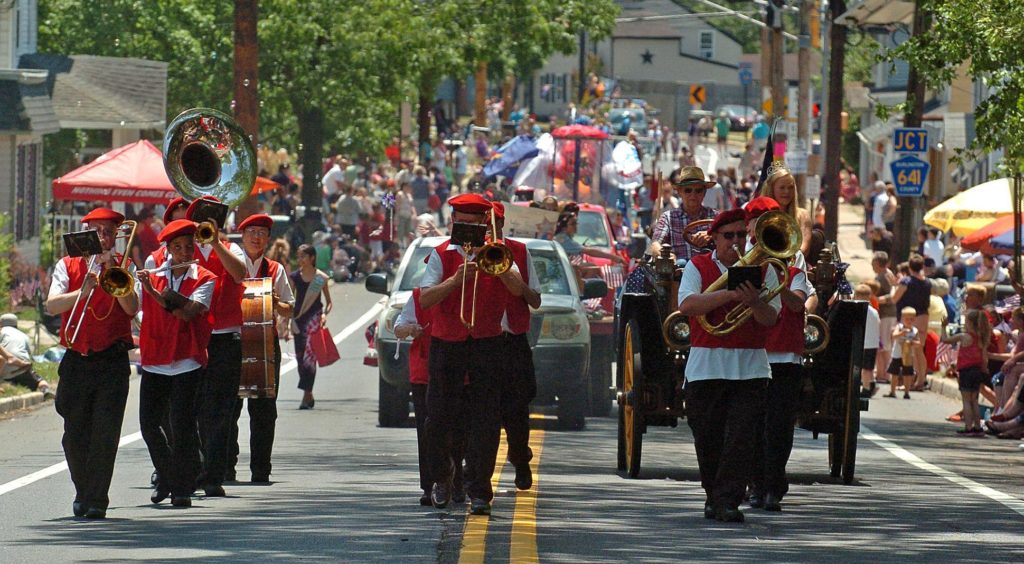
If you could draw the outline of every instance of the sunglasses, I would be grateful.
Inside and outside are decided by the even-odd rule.
[[[683,193],[685,194],[698,193],[702,193],[706,191],[706,188],[701,187],[703,188],[686,188],[682,189]]]
[[[746,231],[724,231],[718,233],[726,239],[731,241],[738,237],[746,237]]]

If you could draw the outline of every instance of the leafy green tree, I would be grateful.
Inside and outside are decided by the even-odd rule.
[[[974,155],[1004,149],[1006,171],[1013,173],[1024,173],[1024,140],[1019,133],[1024,127],[1024,41],[1024,3],[1017,0],[918,0],[918,9],[926,9],[932,21],[928,33],[918,35],[882,55],[883,60],[891,62],[902,59],[917,69],[929,89],[945,89],[965,66],[967,75],[988,87],[989,96],[980,102],[974,112],[976,136],[965,152],[958,153],[958,159],[967,159]],[[909,107],[905,104],[895,108],[899,111],[907,111]]]

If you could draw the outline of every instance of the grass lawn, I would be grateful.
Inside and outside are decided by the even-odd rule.
[[[59,380],[57,370],[59,363],[48,362],[44,363],[34,363],[34,370],[53,387],[54,387]],[[18,385],[4,383],[0,385],[0,398],[16,396],[31,392],[28,388]]]

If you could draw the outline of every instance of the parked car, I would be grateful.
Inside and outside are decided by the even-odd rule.
[[[717,117],[724,113],[730,121],[730,129],[733,131],[746,131],[754,124],[758,115],[757,111],[753,108],[748,106],[731,104],[718,106],[713,115]]]
[[[603,280],[586,281],[580,288],[565,251],[555,242],[532,239],[517,239],[527,244],[541,286],[542,306],[533,312],[529,337],[538,381],[538,394],[532,405],[556,405],[559,422],[566,428],[582,429],[589,406],[591,389],[589,366],[591,350],[590,327],[581,300],[605,296],[608,287]],[[448,239],[444,237],[417,238],[407,250],[393,280],[380,273],[370,275],[366,281],[366,290],[386,295],[374,338],[379,376],[379,424],[384,427],[406,426],[409,418],[410,389],[408,381],[408,360],[409,340],[399,343],[394,334],[395,322],[414,288],[418,286],[425,270],[424,260],[435,247]]]
[[[611,135],[627,135],[630,129],[635,130],[639,135],[644,134],[647,130],[647,116],[644,109],[635,107],[633,108],[614,108],[609,111],[608,119],[611,126]]]

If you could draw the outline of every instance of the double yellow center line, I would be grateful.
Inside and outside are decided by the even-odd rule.
[[[531,489],[516,492],[509,553],[509,561],[520,563],[538,563],[536,528],[536,514],[537,494],[539,486],[539,474],[538,470],[543,448],[544,431],[540,429],[531,429],[530,446],[534,455],[530,464],[533,475],[533,485]],[[459,564],[480,564],[484,562],[486,554],[486,538],[491,516],[468,514],[466,520],[459,560]],[[496,459],[495,471],[492,477],[492,489],[497,490],[501,475],[507,456],[507,442],[503,433]]]

